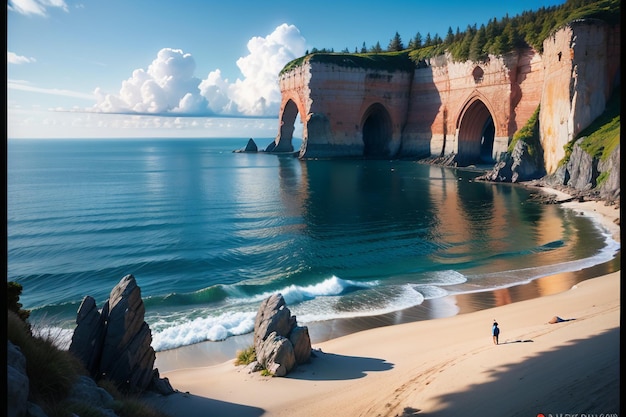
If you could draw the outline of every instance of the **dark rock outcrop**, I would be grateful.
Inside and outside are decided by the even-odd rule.
[[[606,160],[600,160],[597,166],[600,176],[604,173],[605,177],[603,181],[597,186],[600,193],[601,198],[607,201],[618,201],[620,198],[620,191],[621,187],[620,182],[620,144],[617,147]]]
[[[593,157],[580,146],[584,138],[577,140],[566,163],[558,167],[554,173],[546,175],[545,170],[537,155],[530,155],[526,144],[518,142],[511,154],[505,154],[502,160],[496,163],[491,170],[477,177],[476,180],[499,182],[527,182],[532,185],[543,187],[544,186],[560,190],[579,200],[601,200],[611,204],[619,204],[620,196],[620,144],[615,148],[607,158],[603,160]],[[556,202],[547,197],[545,202],[552,203]]]
[[[30,404],[28,400],[29,394],[29,379],[26,370],[26,360],[19,347],[8,341],[7,348],[7,416],[11,417],[26,416]]]
[[[98,309],[94,298],[90,296],[86,296],[83,300],[78,310],[76,322],[78,325],[74,331],[71,344],[69,350],[81,361],[92,376],[99,375],[99,364],[106,327],[105,322],[105,317],[101,315]]]
[[[118,415],[114,412],[115,400],[111,394],[104,389],[98,386],[94,380],[86,376],[80,376],[77,381],[73,386],[67,401],[70,403],[82,404],[88,404],[89,408],[96,409],[103,415],[107,417],[115,417]]]
[[[265,368],[275,376],[284,376],[298,365],[307,362],[311,356],[311,345],[307,326],[297,326],[296,317],[292,316],[281,293],[277,293],[264,300],[260,306],[255,320],[254,331],[254,344],[257,360],[261,368]]]
[[[29,401],[30,386],[26,368],[26,359],[18,346],[8,340],[7,345],[7,417],[32,417],[39,416],[44,417],[47,415],[38,404]],[[77,380],[73,385],[68,397],[65,401],[69,404],[84,404],[91,409],[96,409],[100,415],[108,417],[118,417],[114,410],[115,400],[107,391],[97,385],[94,380],[86,376],[79,376]]]
[[[477,180],[483,180],[497,182],[509,182],[514,183],[532,180],[540,178],[546,174],[543,164],[543,155],[531,155],[528,144],[520,140],[515,145],[512,152],[504,155],[502,161],[497,162],[492,170],[477,178]]]
[[[580,147],[582,137],[574,145],[567,163],[559,167],[555,173],[546,176],[541,179],[541,184],[558,189],[564,189],[571,195],[578,198],[585,198],[591,200],[602,200],[612,203],[618,202],[620,198],[620,144],[614,149],[606,160],[600,160],[593,157]]]
[[[114,287],[101,312],[98,312],[95,302],[91,296],[85,297],[78,311],[75,329],[69,350],[79,358],[95,380],[106,378],[117,384],[120,389],[130,392],[141,392],[147,390],[155,390],[163,394],[175,392],[166,379],[160,379],[158,370],[153,369],[156,355],[151,345],[152,338],[150,328],[144,320],[145,310],[140,290],[133,275],[127,275]]]

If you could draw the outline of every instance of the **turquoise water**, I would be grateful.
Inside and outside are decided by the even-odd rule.
[[[32,310],[31,321],[60,333],[68,340],[75,325],[76,312],[84,296],[91,295],[101,308],[115,285],[127,274],[133,274],[140,286],[155,350],[160,351],[210,340],[220,340],[251,332],[259,303],[273,292],[281,292],[301,325],[339,318],[373,316],[418,306],[426,300],[458,294],[508,287],[560,272],[578,270],[612,260],[620,248],[602,228],[574,212],[555,205],[541,205],[529,200],[529,191],[521,186],[475,182],[476,172],[420,164],[413,161],[339,160],[302,161],[287,155],[232,153],[246,146],[247,138],[223,139],[8,140],[7,196],[8,254],[7,279],[23,285],[22,304]],[[254,139],[261,150],[271,139]]]

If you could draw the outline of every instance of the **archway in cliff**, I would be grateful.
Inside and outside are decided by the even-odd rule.
[[[298,114],[298,108],[294,101],[290,99],[285,105],[280,122],[279,137],[279,142],[275,144],[273,151],[277,152],[282,151],[290,152],[293,151],[293,145],[292,141],[295,128],[295,121]]]
[[[368,158],[386,158],[392,156],[389,147],[392,137],[392,127],[391,118],[388,112],[383,105],[376,103],[369,107],[363,116],[362,129],[362,134],[364,146],[363,155]]]
[[[493,156],[493,147],[495,135],[495,126],[491,115],[485,123],[481,137],[480,158],[480,162],[487,163],[491,163],[495,162]]]
[[[476,99],[467,108],[461,116],[458,131],[458,145],[457,162],[463,165],[478,164],[490,164],[494,162],[493,153],[493,148],[495,136],[495,127],[494,120],[488,108],[480,99]]]

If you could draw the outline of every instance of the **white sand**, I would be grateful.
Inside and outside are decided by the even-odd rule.
[[[452,317],[384,327],[360,332],[314,345],[318,351],[310,363],[299,366],[285,378],[266,377],[235,366],[231,360],[215,366],[180,369],[162,373],[179,393],[164,397],[152,396],[149,401],[174,417],[215,416],[325,416],[536,416],[541,414],[619,413],[620,271],[603,276],[584,281],[566,292]],[[599,202],[572,203],[567,206],[595,217],[620,242],[619,208]],[[491,336],[491,324],[495,318],[501,324],[500,345],[494,345]],[[571,321],[554,324],[547,323],[555,315]]]

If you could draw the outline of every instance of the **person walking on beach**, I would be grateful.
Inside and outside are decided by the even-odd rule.
[[[499,337],[500,329],[499,329],[497,321],[496,322],[495,318],[492,327],[492,332],[493,340],[494,344],[498,345],[499,343]]]

